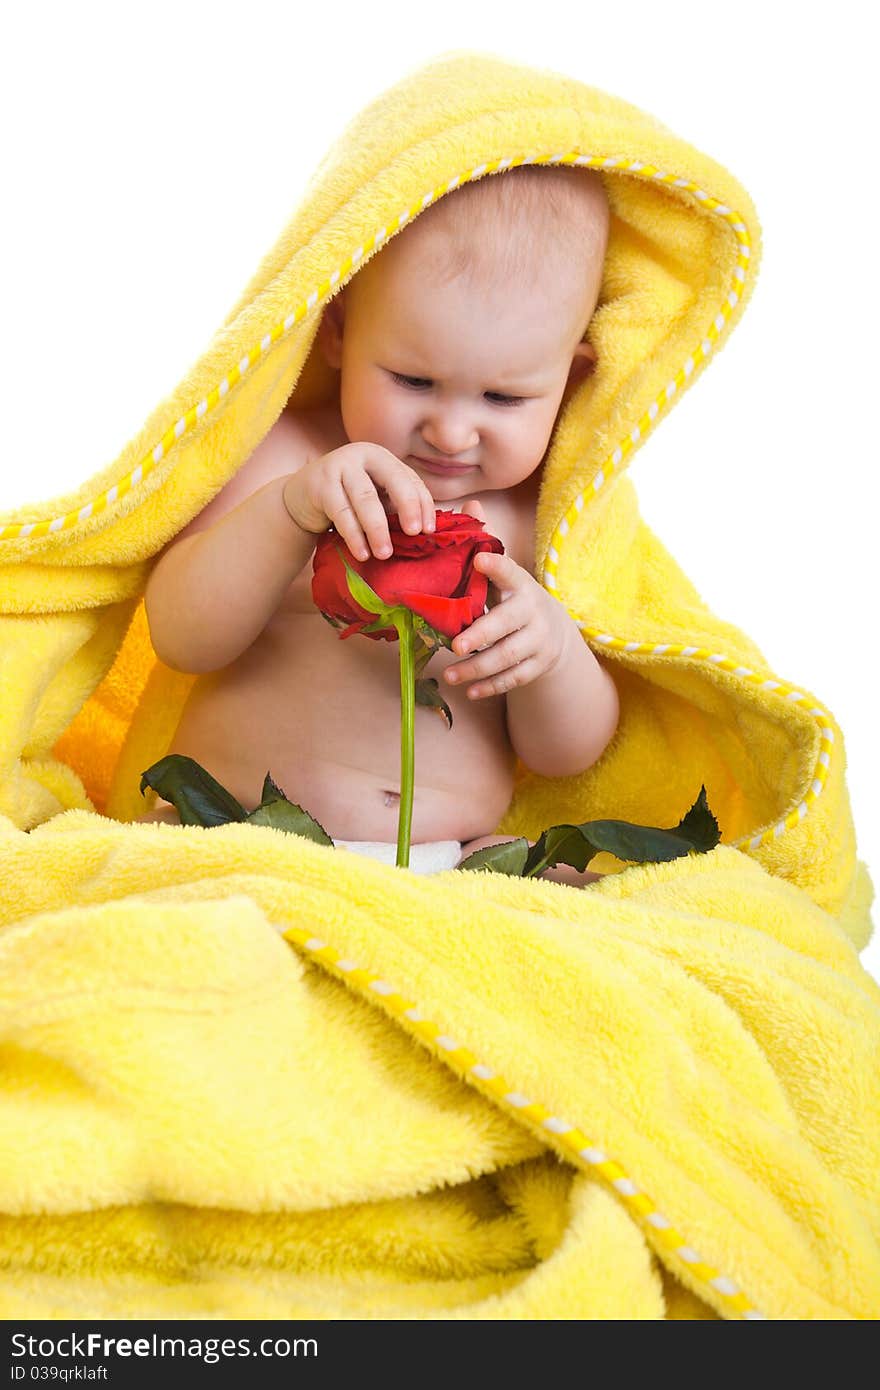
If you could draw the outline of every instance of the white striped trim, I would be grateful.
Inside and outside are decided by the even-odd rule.
[[[683,1239],[665,1214],[659,1211],[646,1190],[621,1170],[620,1164],[608,1157],[604,1150],[592,1144],[583,1145],[583,1132],[570,1122],[549,1112],[518,1089],[509,1087],[492,1067],[471,1058],[465,1047],[450,1034],[435,1025],[419,1007],[407,1003],[396,986],[381,976],[370,977],[369,970],[347,957],[332,958],[336,954],[322,937],[275,923],[286,939],[312,953],[324,968],[367,977],[359,986],[367,997],[379,998],[394,1017],[419,1026],[418,1039],[428,1046],[432,1044],[449,1057],[448,1065],[488,1086],[491,1100],[503,1102],[522,1114],[522,1121],[541,1133],[554,1135],[568,1156],[586,1161],[628,1205],[633,1217],[657,1233],[660,1254],[687,1267],[691,1280],[701,1281],[718,1296],[735,1301],[725,1311],[734,1316],[762,1318],[732,1278],[711,1266],[692,1245]],[[453,1054],[459,1054],[458,1060],[452,1061]]]
[[[778,678],[769,678],[739,664],[725,653],[713,652],[690,645],[680,647],[673,644],[632,641],[609,633],[591,629],[584,621],[569,612],[569,615],[591,644],[628,655],[637,654],[641,657],[664,656],[705,663],[763,691],[775,693],[789,704],[802,705],[813,697]],[[833,748],[835,736],[830,724],[831,714],[820,706],[814,705],[804,712],[819,722],[821,750],[818,754],[813,776],[803,799],[791,807],[780,820],[769,826],[731,842],[734,847],[754,852],[769,841],[779,839],[787,830],[802,822],[819,796],[823,794],[831,762],[829,750]]]

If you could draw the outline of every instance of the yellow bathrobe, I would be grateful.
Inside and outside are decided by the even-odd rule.
[[[879,991],[858,960],[870,933],[871,881],[856,855],[840,729],[819,696],[771,669],[754,643],[712,611],[641,518],[626,467],[639,447],[723,347],[755,284],[761,233],[748,193],[726,169],[635,107],[573,79],[479,54],[451,53],[408,75],[355,119],[319,167],[297,210],[201,357],[112,462],[72,493],[0,515],[0,965],[3,1151],[0,1155],[0,1311],[5,1318],[876,1318],[880,1313]],[[599,367],[572,395],[555,426],[539,502],[534,572],[613,668],[621,698],[620,728],[599,763],[580,776],[547,780],[522,767],[499,832],[536,838],[547,825],[606,817],[673,826],[705,784],[723,841],[714,851],[655,866],[597,862],[609,874],[590,888],[450,870],[426,877],[264,827],[235,823],[212,829],[131,823],[146,809],[139,774],[165,752],[193,678],[159,664],[150,645],[141,596],[156,554],[241,467],[285,406],[324,401],[332,383],[314,342],[324,304],[390,237],[451,188],[528,160],[599,169],[613,213],[601,300],[589,332]],[[742,563],[725,538],[722,490],[717,513],[694,522],[718,527],[721,563]]]

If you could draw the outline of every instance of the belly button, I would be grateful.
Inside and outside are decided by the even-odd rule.
[[[386,806],[390,806],[400,801],[400,795],[389,789],[384,789],[383,793],[384,797],[384,803]]]

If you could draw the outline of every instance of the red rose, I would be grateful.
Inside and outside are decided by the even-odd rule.
[[[485,550],[504,554],[503,542],[485,531],[484,523],[470,515],[437,509],[435,532],[410,535],[401,530],[398,513],[387,515],[393,554],[383,561],[371,555],[365,562],[354,557],[335,528],[319,535],[313,562],[312,596],[317,607],[336,625],[348,624],[339,634],[343,639],[361,631],[377,618],[357,604],[349,592],[345,568],[337,550],[341,551],[346,561],[389,606],[403,605],[451,640],[484,613],[488,589],[488,577],[473,568],[474,557]],[[373,638],[392,641],[399,635],[394,627],[364,634]]]

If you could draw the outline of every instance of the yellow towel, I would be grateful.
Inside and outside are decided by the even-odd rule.
[[[567,77],[476,53],[450,53],[407,76],[355,119],[318,169],[300,206],[203,355],[113,462],[71,494],[0,516],[0,867],[3,1151],[0,1166],[0,1311],[5,1317],[614,1318],[876,1318],[880,1312],[880,1138],[877,1052],[880,993],[857,957],[870,934],[871,881],[856,856],[840,728],[817,696],[772,671],[753,642],[712,612],[640,516],[626,468],[636,450],[724,345],[754,286],[761,229],[747,192],[727,170],[632,105]],[[452,187],[525,160],[598,168],[613,212],[601,300],[590,330],[600,365],[573,393],[555,428],[538,507],[535,572],[613,666],[621,698],[620,729],[601,761],[583,775],[551,781],[519,767],[514,798],[497,831],[535,838],[546,825],[608,816],[672,826],[704,783],[723,836],[715,851],[662,865],[621,866],[588,889],[449,870],[428,878],[263,827],[141,825],[140,773],[164,753],[193,678],[162,667],[151,650],[141,596],[155,554],[238,470],[286,404],[325,400],[330,378],[313,344],[324,303],[400,227]]]

